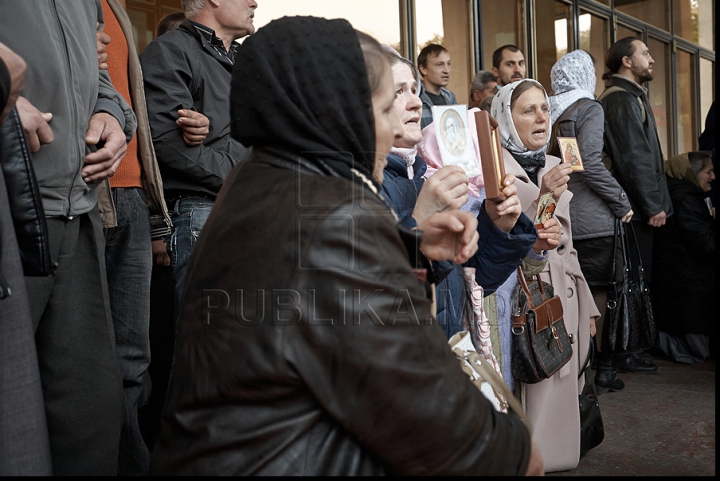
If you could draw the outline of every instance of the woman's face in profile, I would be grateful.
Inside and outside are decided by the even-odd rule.
[[[544,93],[538,88],[533,87],[521,94],[513,106],[511,111],[513,122],[519,137],[525,147],[533,151],[538,150],[545,146],[549,133],[549,108]]]
[[[708,162],[704,168],[698,173],[697,177],[700,188],[705,192],[709,192],[711,189],[711,183],[715,178],[712,162]]]
[[[392,66],[393,78],[396,98],[395,101],[395,111],[403,126],[403,136],[393,146],[400,148],[414,148],[422,139],[421,123],[420,123],[422,111],[422,102],[417,94],[417,83],[408,65],[401,63],[397,63]]]
[[[395,99],[395,94],[393,78],[389,63],[384,70],[377,88],[372,94],[372,102],[375,125],[376,144],[375,153],[375,164],[373,172],[373,179],[380,185],[383,179],[383,171],[387,163],[387,157],[394,142],[400,139],[404,131],[401,123],[394,109]]]

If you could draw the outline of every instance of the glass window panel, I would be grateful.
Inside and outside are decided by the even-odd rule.
[[[714,0],[675,0],[674,4],[673,21],[674,34],[708,49],[714,49]]]
[[[273,20],[284,16],[309,15],[331,19],[336,18],[343,18],[348,20],[355,29],[362,31],[374,37],[382,43],[387,43],[402,52],[401,39],[399,2],[389,2],[385,0],[365,0],[361,2],[340,2],[336,0],[317,0],[309,1],[287,0],[275,0],[271,1],[259,2],[259,6],[255,12],[254,25],[259,28]]]
[[[482,30],[483,64],[482,69],[492,71],[492,54],[498,48],[504,45],[511,44],[516,45],[521,48],[527,57],[522,44],[522,37],[520,33],[521,28],[520,23],[520,0],[517,0],[514,4],[510,2],[490,1],[485,1],[481,2],[482,11]]]
[[[657,125],[658,134],[660,141],[664,158],[666,159],[673,155],[671,140],[672,118],[672,111],[670,99],[670,83],[669,79],[670,71],[670,49],[668,44],[655,39],[649,38],[647,45],[651,55],[655,62],[653,66],[653,70],[652,74],[654,79],[648,83],[649,97],[650,103]]]
[[[615,8],[619,11],[635,18],[664,30],[669,30],[669,20],[670,0],[615,0]]]
[[[129,9],[127,10],[133,29],[133,33],[136,43],[138,54],[142,53],[145,47],[153,40],[158,20],[155,12],[151,11],[136,9]]]
[[[553,25],[555,28],[536,28],[536,42],[537,48],[536,52],[537,64],[535,70],[535,78],[548,89],[550,88],[550,70],[557,60],[570,51],[574,50],[572,30],[572,5],[563,2],[552,0],[536,0],[535,9],[536,25]]]
[[[676,56],[676,69],[677,69],[675,81],[677,113],[675,117],[678,143],[676,151],[682,153],[695,149],[696,141],[698,134],[694,129],[695,119],[693,96],[695,81],[695,66],[694,55],[679,49]]]
[[[452,66],[449,83],[447,88],[455,94],[459,103],[465,105],[468,101],[468,95],[470,82],[474,74],[471,62],[473,44],[470,40],[470,23],[471,15],[469,2],[453,0],[415,0],[416,36],[416,51],[413,60],[416,64],[417,56],[422,48],[431,43],[436,43],[444,46],[450,54]]]
[[[597,97],[604,89],[604,83],[601,77],[605,71],[604,61],[605,55],[609,47],[609,29],[610,23],[608,19],[596,16],[589,13],[581,12],[578,19],[580,42],[579,48],[589,53],[593,59],[597,78],[595,94]]]
[[[642,39],[642,32],[625,25],[618,23],[616,34],[616,40],[631,36],[636,37]]]
[[[709,60],[701,58],[700,61],[700,102],[701,126],[698,132],[701,132],[704,128],[705,119],[713,101],[715,100],[714,77],[714,71],[715,63]]]

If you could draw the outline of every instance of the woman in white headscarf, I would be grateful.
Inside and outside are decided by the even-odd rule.
[[[551,84],[554,94],[549,100],[553,125],[549,153],[559,155],[557,137],[576,137],[585,171],[571,174],[568,186],[573,195],[570,205],[570,214],[572,221],[572,235],[579,262],[601,315],[597,326],[600,333],[607,300],[607,287],[611,273],[615,218],[620,218],[624,222],[629,222],[633,214],[628,197],[617,181],[606,168],[602,161],[604,125],[604,113],[602,105],[594,97],[596,78],[593,60],[586,51],[576,50],[562,57],[551,69]],[[599,352],[598,357],[598,368],[595,378],[596,385],[615,391],[621,390],[625,384],[618,378],[613,366],[613,359],[608,353]],[[602,351],[600,341],[603,335],[596,335],[597,347]]]
[[[539,196],[551,191],[557,203],[555,215],[563,230],[559,246],[548,252],[548,261],[541,275],[544,280],[550,282],[563,302],[565,326],[573,338],[573,358],[553,376],[536,384],[525,385],[525,406],[534,428],[533,438],[540,447],[545,463],[546,473],[577,468],[580,456],[580,424],[578,397],[585,379],[578,379],[578,373],[587,353],[590,340],[590,321],[599,315],[573,247],[569,208],[572,194],[567,188],[572,166],[561,162],[558,157],[546,155],[550,139],[551,122],[547,94],[540,83],[531,79],[525,79],[502,87],[492,102],[491,115],[498,121],[503,148],[503,158],[506,172],[515,174],[519,197],[525,213],[534,219]]]

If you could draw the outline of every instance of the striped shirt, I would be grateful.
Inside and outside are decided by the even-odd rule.
[[[231,42],[229,52],[225,47],[223,42],[220,38],[216,36],[214,30],[191,20],[188,20],[196,29],[203,38],[215,49],[218,54],[226,59],[233,65],[238,45],[235,41]]]

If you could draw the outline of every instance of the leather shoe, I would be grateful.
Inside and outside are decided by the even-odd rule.
[[[659,367],[651,361],[648,363],[638,360],[635,356],[630,356],[615,366],[620,372],[654,373],[658,371]]]
[[[595,385],[604,388],[608,389],[610,391],[618,391],[622,390],[625,386],[623,381],[617,377],[617,374],[615,370],[601,370],[597,371],[594,379]]]

